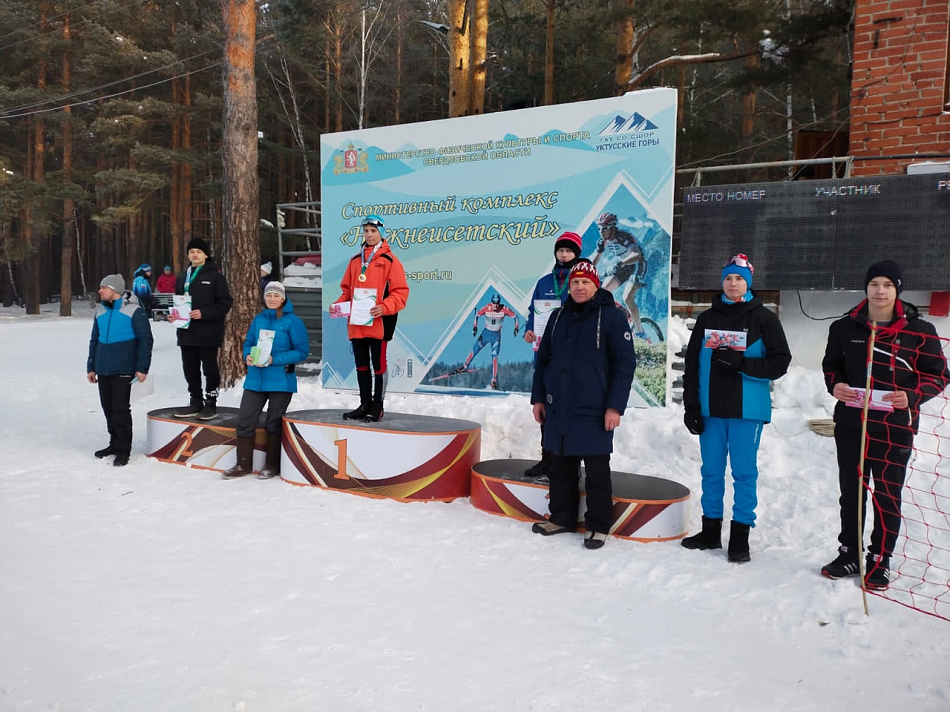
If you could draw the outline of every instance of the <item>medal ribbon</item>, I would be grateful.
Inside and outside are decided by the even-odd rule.
[[[368,258],[364,258],[365,252],[365,247],[361,251],[361,272],[358,278],[360,282],[365,282],[366,278],[365,274],[369,265],[376,253],[382,245],[382,240],[373,247],[373,248]]]
[[[201,265],[196,268],[193,266],[189,266],[186,272],[183,288],[184,294],[189,294],[190,285],[197,275],[201,268]]]
[[[558,285],[557,266],[552,269],[552,275],[554,283],[554,287],[555,295],[560,299],[568,283],[570,274],[570,270],[566,270],[565,276],[562,282]]]

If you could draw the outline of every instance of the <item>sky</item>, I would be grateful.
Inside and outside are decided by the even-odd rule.
[[[131,464],[121,469],[91,455],[108,441],[95,387],[84,378],[93,309],[77,301],[71,318],[56,317],[56,304],[31,318],[16,308],[0,309],[0,341],[5,347],[0,421],[0,712],[106,710],[113,712],[477,711],[624,710],[950,710],[950,623],[871,594],[866,615],[858,582],[824,580],[818,570],[836,555],[838,493],[833,441],[810,430],[808,420],[829,418],[833,404],[817,369],[795,366],[776,384],[774,422],[765,428],[759,454],[758,522],[750,537],[752,562],[730,565],[723,551],[687,551],[676,542],[640,543],[613,538],[598,552],[584,549],[581,534],[546,538],[530,533],[530,524],[487,514],[462,499],[449,503],[400,503],[252,478],[224,481],[217,473],[151,460],[144,455],[148,411],[187,403],[172,326],[153,323],[156,340],[149,379],[133,388],[134,443]],[[615,438],[613,470],[665,477],[690,488],[690,526],[696,532],[700,516],[699,441],[683,427],[681,406],[627,411]],[[389,394],[386,411],[460,417],[482,425],[481,459],[534,458],[539,454],[538,433],[526,395],[491,398]],[[290,410],[355,407],[353,393],[326,390],[312,377],[303,381]],[[800,320],[788,340],[794,345],[821,341],[829,323]],[[684,321],[674,318],[669,342],[675,352],[689,336]],[[238,387],[222,394],[218,405],[238,406]],[[950,543],[934,554],[947,557]]]

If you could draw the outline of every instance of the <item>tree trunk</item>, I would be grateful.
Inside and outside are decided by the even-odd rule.
[[[251,0],[221,0],[225,30],[224,101],[222,135],[223,235],[224,251],[223,268],[230,286],[234,302],[226,323],[225,338],[219,357],[223,387],[230,387],[246,372],[242,351],[244,337],[251,320],[261,307],[259,280],[260,249],[258,234],[259,210],[258,175],[258,121],[255,76],[256,3]]]
[[[628,13],[621,19],[618,29],[616,45],[614,96],[623,96],[628,90],[628,84],[632,78],[634,34],[633,13],[635,0],[624,0],[623,4],[628,9]]]
[[[742,162],[751,162],[754,158],[754,152],[753,145],[756,114],[757,92],[757,86],[751,85],[743,96],[742,101],[741,144],[742,150],[740,155]],[[750,70],[754,70],[758,64],[758,54],[751,54],[745,60],[746,67]]]
[[[60,316],[67,317],[72,315],[72,272],[74,259],[75,209],[75,201],[68,197],[63,204],[63,227],[61,248],[60,303]],[[73,160],[73,137],[71,107],[67,105],[64,109],[62,132],[63,153],[62,164],[62,180],[64,185],[70,185]],[[63,40],[64,48],[62,62],[62,86],[64,95],[69,96],[71,81],[71,54],[70,15],[66,13],[63,20]]]
[[[487,54],[488,12],[489,0],[474,0],[475,9],[473,29],[471,43],[471,52],[470,67],[471,83],[469,91],[468,115],[476,115],[484,113],[485,91],[487,68],[486,64]]]
[[[556,0],[545,0],[546,22],[545,62],[544,83],[544,94],[543,105],[554,105],[554,73],[555,53],[554,49],[555,37],[555,18]]]
[[[468,4],[470,0],[450,0],[449,9],[449,16],[450,24],[448,34],[448,39],[450,55],[449,90],[449,117],[463,116],[469,108],[471,47],[470,38],[470,19],[468,11]]]

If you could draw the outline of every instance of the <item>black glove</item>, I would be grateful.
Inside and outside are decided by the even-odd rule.
[[[702,434],[704,430],[704,422],[701,414],[697,411],[687,410],[684,415],[684,423],[691,434],[698,435]]]
[[[514,329],[514,336],[517,337],[519,333],[519,327],[516,326]]]
[[[473,331],[472,329],[473,336],[476,336],[477,334],[477,326],[473,326]]]
[[[741,367],[744,357],[742,352],[728,347],[720,347],[713,351],[713,359],[722,369],[733,371],[738,371]]]
[[[596,252],[601,253],[604,251],[605,247],[605,240],[602,238],[598,240],[596,247]]]

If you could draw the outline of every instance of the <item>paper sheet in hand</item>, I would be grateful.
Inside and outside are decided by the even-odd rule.
[[[536,338],[533,347],[536,352],[540,346],[540,343],[550,317],[554,310],[560,307],[561,303],[559,299],[551,300],[534,300],[533,304],[534,310],[534,331]]]
[[[367,326],[373,324],[374,318],[369,311],[376,305],[376,300],[377,294],[376,289],[358,288],[353,290],[353,298],[351,305],[350,323],[356,325]]]
[[[180,329],[187,328],[191,322],[190,313],[192,309],[191,295],[173,295],[173,303],[169,310],[169,313],[175,315],[176,319],[173,323],[175,327]]]
[[[257,345],[251,348],[251,356],[255,366],[265,366],[270,358],[274,339],[276,332],[272,330],[262,329],[259,332]]]
[[[883,401],[883,397],[893,391],[887,391],[872,389],[871,396],[868,406],[870,410],[892,412],[894,409],[891,403]],[[854,400],[846,403],[848,407],[863,408],[866,390],[862,388],[853,388],[857,395]]]

